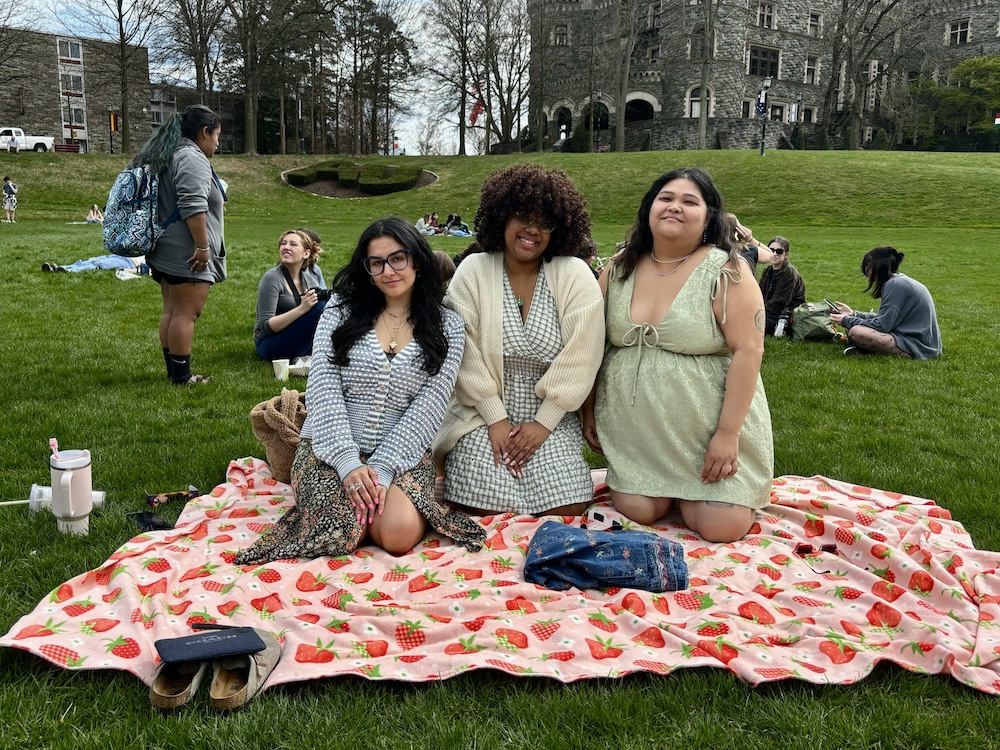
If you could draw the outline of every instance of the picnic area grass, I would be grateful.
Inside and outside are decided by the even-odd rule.
[[[907,254],[901,270],[927,285],[936,303],[946,353],[930,363],[844,355],[836,344],[768,340],[762,372],[774,425],[776,475],[824,476],[933,499],[964,524],[977,548],[1000,550],[1000,514],[997,510],[1000,306],[997,239],[1000,154],[863,152],[712,151],[543,156],[407,158],[441,177],[427,188],[380,197],[344,201],[313,196],[282,184],[280,173],[322,157],[216,157],[215,169],[230,185],[225,227],[230,279],[213,289],[195,334],[193,370],[215,378],[208,386],[180,389],[168,385],[158,343],[159,290],[149,278],[119,282],[112,272],[42,274],[42,261],[67,263],[103,253],[99,227],[79,224],[91,203],[102,204],[125,157],[100,155],[0,154],[0,170],[20,185],[17,224],[0,224],[0,357],[5,413],[0,421],[0,500],[26,499],[31,483],[49,484],[48,441],[92,451],[94,488],[107,491],[107,507],[92,516],[88,538],[60,536],[51,514],[29,515],[25,506],[0,507],[0,632],[4,632],[62,582],[100,564],[137,532],[125,513],[144,509],[144,492],[215,487],[231,459],[265,453],[250,430],[250,408],[281,391],[269,365],[257,359],[252,341],[256,287],[262,273],[277,262],[277,238],[285,229],[307,225],[323,235],[325,277],[330,281],[369,221],[393,212],[412,220],[426,212],[459,213],[471,226],[483,178],[493,169],[525,158],[564,168],[587,196],[601,253],[606,257],[634,220],[640,197],[658,174],[682,165],[707,167],[733,210],[761,241],[784,234],[811,301],[829,297],[863,310],[877,308],[858,269],[862,255],[873,246],[890,243]],[[63,671],[21,651],[0,652],[0,748],[606,748],[979,748],[996,746],[998,701],[945,677],[926,677],[886,665],[852,686],[815,686],[792,680],[751,689],[723,669],[696,669],[569,684],[482,671],[438,683],[415,685],[341,678],[268,689],[238,714],[221,716],[208,705],[206,686],[184,712],[164,718],[150,706],[145,685],[127,673]],[[430,244],[456,254],[469,240],[440,237]],[[287,387],[304,389],[306,380],[293,377]]]

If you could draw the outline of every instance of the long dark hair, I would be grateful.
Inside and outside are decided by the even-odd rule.
[[[713,244],[728,254],[731,262],[739,268],[738,246],[733,236],[733,227],[726,222],[723,198],[708,173],[698,167],[676,169],[657,178],[643,197],[637,215],[636,221],[628,235],[625,250],[614,258],[614,262],[622,268],[621,280],[627,279],[635,269],[639,259],[653,250],[653,237],[649,222],[649,213],[656,197],[666,184],[676,179],[689,179],[697,185],[706,204],[708,220],[705,235],[705,242]]]
[[[868,278],[868,285],[865,291],[871,291],[872,298],[881,298],[884,286],[893,275],[898,272],[899,267],[905,256],[903,252],[898,252],[893,246],[878,246],[866,253],[862,261],[861,268],[862,273]]]
[[[374,222],[364,230],[348,263],[335,276],[331,289],[341,298],[339,304],[343,313],[343,321],[332,335],[331,363],[343,367],[349,366],[349,353],[354,344],[372,329],[374,319],[385,309],[385,296],[373,283],[364,263],[370,242],[381,237],[392,237],[410,252],[410,262],[417,271],[412,293],[409,321],[413,328],[413,336],[420,345],[423,355],[423,369],[430,375],[437,375],[448,351],[448,343],[444,334],[441,302],[444,292],[437,266],[428,243],[407,220],[397,216],[388,216]]]
[[[166,168],[182,136],[194,141],[203,128],[208,128],[212,133],[222,125],[219,117],[209,108],[203,105],[191,105],[183,112],[172,115],[166,123],[162,124],[137,153],[129,165],[134,168],[148,163],[152,168],[157,175]]]

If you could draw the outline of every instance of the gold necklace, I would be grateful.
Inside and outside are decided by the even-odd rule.
[[[650,267],[654,274],[660,277],[666,277],[675,274],[683,266],[684,262],[693,255],[695,251],[692,252],[677,261],[659,261],[655,256],[651,249],[650,254],[652,259],[657,262],[663,263],[678,262],[677,267],[666,273],[661,273],[656,270],[655,266]]]
[[[407,315],[395,315],[387,310],[384,310],[384,312],[398,321],[393,329],[390,333],[388,324],[386,322],[384,317],[381,319],[386,332],[390,334],[390,351],[394,353],[398,345],[396,337],[403,324],[407,322]]]
[[[658,259],[655,255],[655,251],[651,249],[650,253],[652,258],[654,262],[661,264],[683,263],[686,259],[696,251],[693,251],[687,255],[680,258],[673,259],[667,260],[662,260]]]

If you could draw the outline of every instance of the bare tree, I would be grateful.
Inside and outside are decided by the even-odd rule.
[[[120,108],[122,120],[122,151],[131,152],[131,109],[140,102],[148,98],[148,93],[136,78],[136,72],[149,66],[147,48],[157,32],[163,17],[161,0],[77,0],[76,2],[60,6],[58,17],[68,33],[77,34],[83,29],[102,43],[95,44],[85,39],[81,40],[88,54],[104,59],[109,70],[115,71],[114,78],[106,82],[116,86],[120,95]]]
[[[441,128],[442,120],[431,115],[429,115],[421,121],[416,134],[417,140],[417,150],[421,155],[430,156],[441,155]]]
[[[617,134],[616,150],[621,152],[625,151],[625,125],[626,101],[629,88],[629,80],[632,56],[636,46],[640,26],[639,11],[642,0],[612,0],[612,28],[619,45],[615,59],[615,83],[617,104],[615,121]]]
[[[174,7],[177,12],[166,17],[167,29],[165,51],[172,57],[176,58],[178,71],[189,67],[194,73],[194,86],[203,103],[206,94],[214,90],[214,83],[220,60],[221,52],[218,36],[226,8],[223,0],[175,0]]]
[[[831,72],[823,106],[822,122],[829,123],[839,97],[843,97],[843,107],[847,114],[846,133],[850,149],[859,149],[863,111],[870,106],[872,99],[879,100],[873,93],[884,88],[886,78],[898,72],[900,63],[913,57],[913,53],[928,42],[924,33],[917,33],[929,20],[930,6],[910,0],[841,0],[832,39]]]
[[[475,48],[475,32],[478,26],[480,4],[479,0],[429,0],[426,8],[424,29],[431,41],[425,64],[430,76],[439,84],[447,107],[456,112],[459,132],[458,155],[466,155],[467,118],[470,111],[470,100],[474,102],[481,94],[477,85],[477,70],[479,61]]]
[[[524,0],[486,0],[495,7],[488,15],[490,29],[486,37],[492,41],[488,46],[484,45],[484,57],[486,64],[487,93],[484,101],[487,114],[486,126],[501,144],[515,141],[515,148],[520,151],[520,133],[522,120],[529,93],[528,73],[530,64],[527,8]]]
[[[19,74],[12,64],[21,57],[27,41],[25,32],[19,27],[26,21],[25,6],[16,0],[0,0],[0,84],[7,84]]]

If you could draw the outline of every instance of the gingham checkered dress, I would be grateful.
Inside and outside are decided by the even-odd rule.
[[[446,458],[445,500],[473,508],[498,512],[539,513],[556,507],[590,500],[594,491],[589,469],[583,457],[583,441],[581,425],[575,412],[570,412],[563,417],[554,430],[528,462],[522,477],[514,477],[506,468],[494,466],[487,425],[462,436]],[[522,323],[519,309],[505,272],[504,277],[503,314],[504,405],[512,425],[533,421],[542,401],[535,395],[535,386],[563,346],[556,305],[548,286],[543,268],[538,276],[527,319]]]

